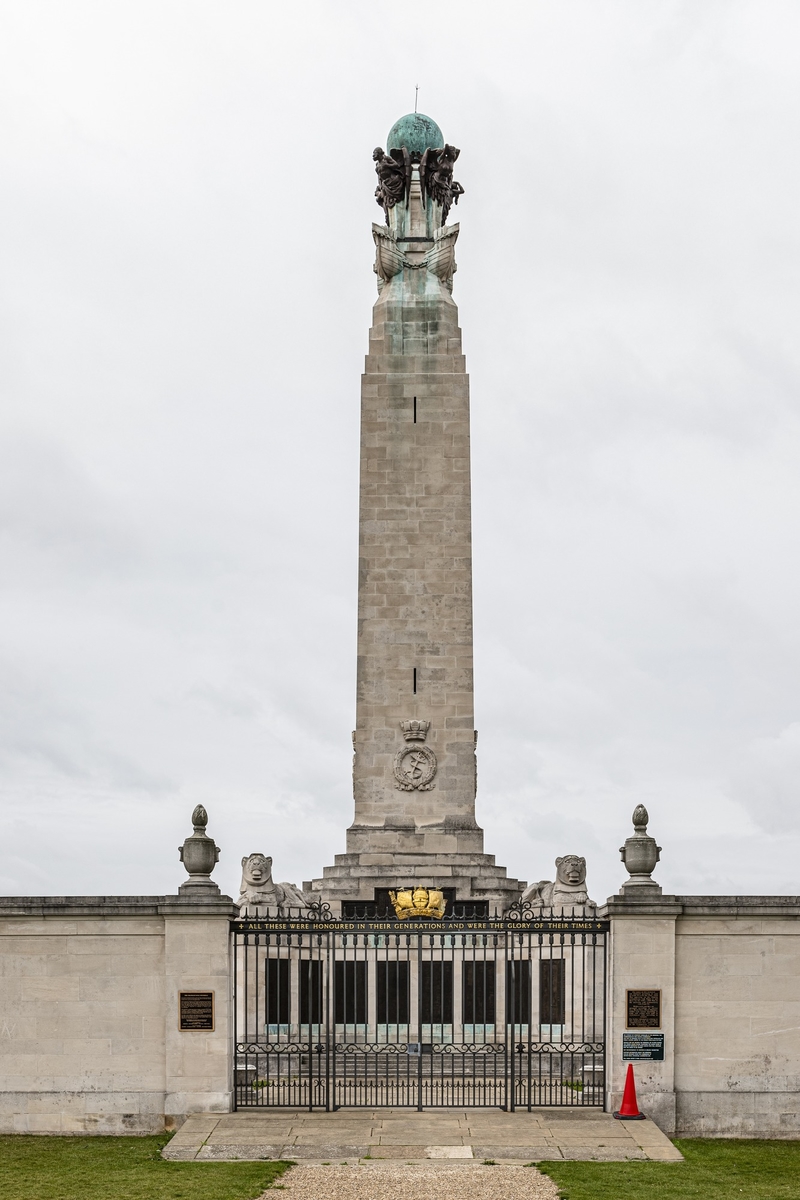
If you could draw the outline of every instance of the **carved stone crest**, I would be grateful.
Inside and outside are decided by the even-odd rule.
[[[418,790],[422,791],[431,790],[436,786],[433,782],[437,769],[437,760],[434,752],[429,746],[418,744],[410,744],[401,748],[395,756],[394,763],[394,771],[397,782],[395,787],[404,791]]]
[[[419,887],[412,889],[404,889],[388,892],[398,920],[412,918],[440,918],[444,916],[446,907],[446,901],[441,890],[434,888]]]
[[[405,720],[400,723],[401,730],[406,741],[425,741],[430,725],[430,721],[426,720]]]

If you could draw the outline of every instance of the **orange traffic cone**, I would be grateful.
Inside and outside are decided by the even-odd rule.
[[[643,1120],[647,1118],[639,1111],[637,1102],[633,1066],[629,1063],[627,1072],[621,1107],[619,1111],[613,1114],[614,1118],[628,1120]]]

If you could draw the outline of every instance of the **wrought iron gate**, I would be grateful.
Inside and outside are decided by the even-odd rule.
[[[331,1110],[344,1106],[533,1108],[543,1106],[602,1106],[604,1096],[606,948],[608,923],[589,916],[547,916],[522,910],[517,919],[336,920],[323,912],[291,919],[265,917],[233,921],[235,1025],[235,1108],[288,1107]]]

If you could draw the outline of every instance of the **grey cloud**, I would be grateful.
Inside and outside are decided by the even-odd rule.
[[[198,799],[209,808],[224,887],[236,889],[238,856],[256,847],[273,854],[280,878],[308,879],[345,846],[354,706],[358,388],[374,294],[370,226],[377,213],[370,153],[422,84],[420,103],[462,149],[458,300],[472,384],[479,810],[490,851],[518,877],[546,878],[557,852],[586,852],[595,895],[617,888],[632,807],[644,799],[664,853],[660,882],[684,890],[798,890],[782,829],[797,827],[793,774],[798,680],[800,373],[796,328],[800,16],[795,5],[517,4],[407,5],[403,25],[372,3],[194,6],[190,23],[176,6],[98,7],[78,0],[67,8],[20,9],[0,51],[8,115],[0,148],[6,185],[0,200],[4,320],[0,556],[0,693],[8,737],[0,774],[5,849],[0,888],[63,891],[173,891],[182,878],[176,851]],[[45,878],[29,849],[39,841],[54,861]]]
[[[775,735],[756,738],[743,749],[730,783],[731,794],[747,810],[756,826],[769,833],[779,835],[787,831],[800,831],[800,718]]]

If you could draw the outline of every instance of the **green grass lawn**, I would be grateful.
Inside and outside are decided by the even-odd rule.
[[[550,1162],[538,1164],[558,1185],[565,1200],[800,1200],[800,1141],[688,1139],[675,1141],[686,1159],[685,1163],[580,1163]]]
[[[161,1160],[159,1152],[169,1139],[165,1136],[137,1137],[63,1137],[18,1135],[0,1137],[0,1197],[4,1200],[252,1200],[279,1177],[287,1167],[287,1163],[174,1163]]]

